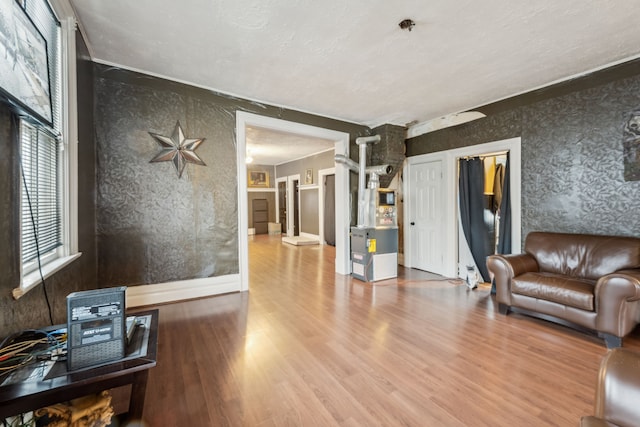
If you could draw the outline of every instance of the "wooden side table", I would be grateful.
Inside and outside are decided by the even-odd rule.
[[[149,321],[143,328],[138,328],[131,343],[128,347],[125,358],[110,363],[71,372],[66,371],[66,361],[56,362],[44,378],[0,386],[0,420],[57,403],[66,401],[90,394],[130,384],[132,384],[127,419],[142,420],[148,375],[148,370],[156,365],[158,324],[158,309],[134,313],[139,318],[146,316]],[[33,364],[21,369],[34,369]],[[66,327],[65,325],[57,325],[54,329]]]

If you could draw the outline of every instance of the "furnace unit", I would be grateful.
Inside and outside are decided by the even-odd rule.
[[[366,282],[388,279],[397,277],[398,253],[398,235],[396,198],[393,190],[379,188],[379,175],[391,173],[392,169],[389,165],[385,165],[366,167],[366,148],[368,143],[375,143],[381,140],[379,136],[358,138],[356,142],[360,150],[360,161],[359,165],[344,156],[335,155],[336,162],[344,164],[359,173],[358,204],[358,225],[351,228],[351,250],[352,276]],[[369,175],[369,186],[365,189],[366,175]]]

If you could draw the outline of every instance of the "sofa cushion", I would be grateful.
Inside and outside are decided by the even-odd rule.
[[[573,234],[542,232],[531,232],[527,237],[525,245],[525,251],[535,257],[541,271],[565,275],[583,279],[594,280],[618,270],[640,268],[640,239],[631,237]]]
[[[581,280],[562,275],[550,273],[545,273],[529,272],[513,278],[511,288],[513,293],[549,301],[564,305],[573,307],[584,310],[591,311],[595,311],[594,296],[595,282],[587,280]]]

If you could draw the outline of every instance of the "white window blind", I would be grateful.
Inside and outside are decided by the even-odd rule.
[[[52,252],[62,245],[59,166],[59,145],[57,139],[22,120],[21,125],[21,155],[22,181],[21,222],[22,260],[23,266],[34,260],[39,256],[42,257]]]

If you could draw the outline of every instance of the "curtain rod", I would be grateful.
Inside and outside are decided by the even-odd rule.
[[[505,150],[503,151],[502,151],[477,155],[460,157],[460,159],[468,160],[469,159],[477,158],[496,157],[501,155],[505,155],[509,153],[509,150]]]

